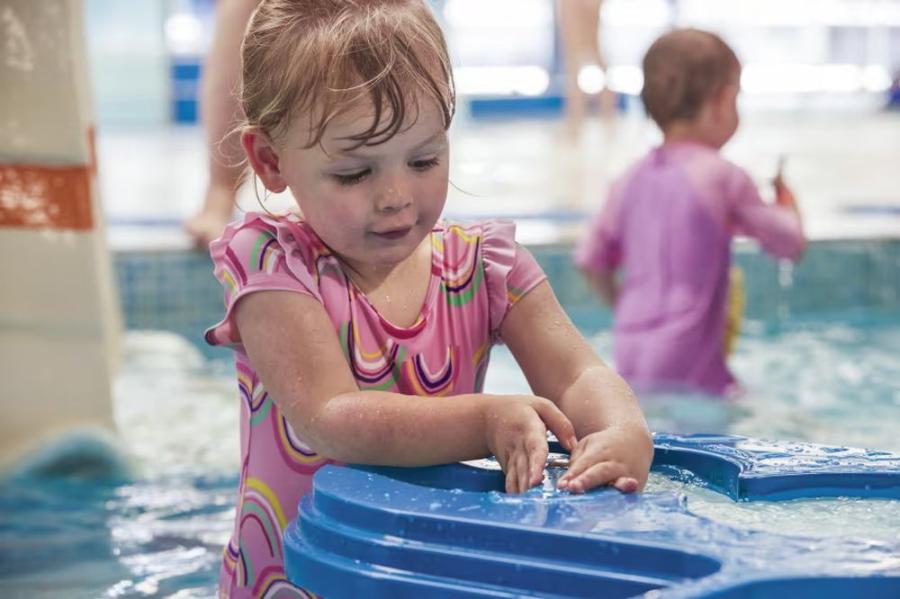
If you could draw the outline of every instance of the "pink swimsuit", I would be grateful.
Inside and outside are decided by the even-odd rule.
[[[717,150],[694,142],[665,144],[653,150],[615,183],[608,199],[575,254],[575,262],[581,268],[602,274],[622,269],[622,279],[614,313],[614,354],[617,371],[636,387],[701,389],[716,394],[724,394],[736,383],[726,364],[723,346],[731,237],[738,233],[757,239],[765,251],[779,257],[796,258],[803,249],[804,239],[798,216],[788,209],[762,202],[755,184],[743,170],[721,157]]]
[[[255,373],[236,334],[232,316],[238,298],[257,291],[284,290],[307,294],[320,301],[331,319],[359,388],[422,396],[456,395],[481,391],[491,346],[499,340],[498,329],[509,307],[545,278],[532,256],[514,242],[514,224],[496,221],[464,226],[438,223],[432,233],[432,266],[430,283],[420,316],[410,328],[399,328],[384,320],[345,275],[339,261],[304,221],[294,216],[273,217],[250,212],[242,221],[229,226],[221,238],[210,245],[216,275],[225,289],[226,318],[205,333],[208,343],[233,347],[240,395],[241,474],[234,532],[224,552],[219,591],[224,597],[311,597],[285,580],[282,559],[282,531],[295,514],[299,498],[310,489],[312,474],[330,460],[317,454],[293,431]]]

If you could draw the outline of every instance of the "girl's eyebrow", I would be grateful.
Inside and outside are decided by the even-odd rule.
[[[439,141],[444,141],[446,138],[446,131],[443,129],[439,129],[436,133],[419,144],[412,149],[415,150],[419,150],[426,146]]]
[[[364,159],[371,158],[371,156],[357,151],[354,149],[342,150],[339,149],[337,153],[329,156],[328,162],[332,163],[344,158],[351,158]],[[411,149],[415,152],[429,145],[438,141],[442,141],[446,138],[446,134],[445,130],[441,129],[431,136],[418,144]]]

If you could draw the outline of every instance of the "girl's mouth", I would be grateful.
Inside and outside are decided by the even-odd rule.
[[[380,238],[391,240],[395,240],[400,239],[404,237],[412,230],[412,226],[394,229],[381,232],[373,232],[374,235]]]

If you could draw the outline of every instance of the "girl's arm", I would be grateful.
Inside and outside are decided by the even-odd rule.
[[[546,281],[524,296],[510,309],[501,326],[501,335],[524,372],[535,394],[553,400],[573,423],[579,442],[571,456],[569,472],[560,480],[560,486],[578,492],[600,485],[613,484],[624,492],[644,487],[653,453],[652,439],[640,408],[633,393],[625,381],[603,363],[569,320]]]
[[[542,470],[546,456],[546,428],[551,429],[564,444],[574,447],[574,433],[568,420],[551,401],[534,396],[497,396],[472,394],[450,397],[412,397],[396,393],[359,390],[345,358],[332,323],[321,304],[312,297],[292,292],[269,291],[252,293],[241,299],[236,307],[235,319],[246,354],[270,395],[296,432],[320,454],[344,462],[405,466],[430,465],[497,455],[508,475],[507,489],[523,491]]]

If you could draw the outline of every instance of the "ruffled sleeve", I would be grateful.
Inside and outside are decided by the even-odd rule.
[[[221,321],[206,331],[205,338],[210,345],[240,346],[240,336],[233,320],[234,307],[240,299],[251,293],[261,291],[293,291],[314,297],[321,302],[315,263],[316,246],[322,244],[294,217],[272,217],[256,213],[247,213],[244,218],[227,226],[221,237],[210,244],[210,252],[214,266],[214,275],[222,284],[224,291],[225,315]]]
[[[509,221],[492,220],[483,222],[482,236],[482,251],[489,305],[490,329],[494,336],[499,336],[499,329],[508,310],[527,293],[546,278],[545,274],[529,251],[515,242],[515,224]]]

